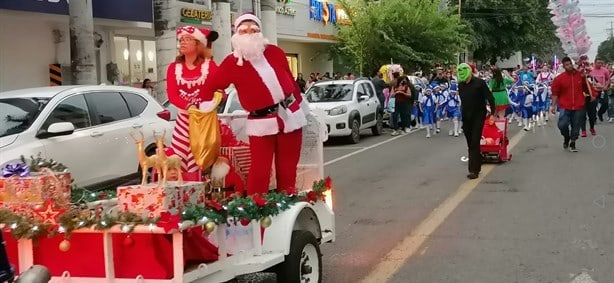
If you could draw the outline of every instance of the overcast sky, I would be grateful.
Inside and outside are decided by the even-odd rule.
[[[614,22],[614,0],[579,0],[580,9],[586,21],[586,27],[588,34],[591,38],[592,44],[591,48],[588,54],[591,61],[593,60],[596,55],[599,44],[603,41],[607,39],[611,32],[606,29],[611,28],[611,21]]]

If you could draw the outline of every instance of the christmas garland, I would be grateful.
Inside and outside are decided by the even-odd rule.
[[[131,233],[136,225],[155,225],[169,232],[175,229],[179,230],[196,225],[205,225],[208,231],[213,229],[216,225],[227,224],[230,217],[245,224],[252,220],[259,220],[264,228],[269,226],[271,221],[270,217],[278,214],[288,209],[297,202],[304,201],[311,203],[324,200],[326,192],[332,188],[331,178],[327,176],[326,180],[315,181],[311,191],[297,195],[288,195],[284,193],[273,193],[243,197],[236,197],[220,202],[208,201],[204,207],[192,205],[186,206],[178,216],[163,212],[159,218],[151,219],[141,217],[136,214],[128,212],[119,212],[114,216],[104,213],[102,206],[94,209],[88,209],[86,205],[74,206],[66,211],[57,210],[58,215],[57,226],[33,217],[19,214],[7,209],[0,209],[0,223],[4,224],[4,229],[9,228],[15,239],[34,239],[44,236],[54,236],[63,233],[68,239],[73,231],[84,228],[107,230],[119,224],[123,232]],[[110,192],[92,192],[85,190],[84,195],[89,199],[97,201],[114,195]],[[187,227],[182,226],[183,222],[188,222]],[[81,197],[83,203],[84,196]]]

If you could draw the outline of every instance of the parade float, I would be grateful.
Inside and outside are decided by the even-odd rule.
[[[92,191],[73,187],[69,168],[62,166],[60,162],[39,157],[23,158],[22,163],[6,165],[0,180],[0,220],[9,260],[14,266],[17,274],[35,265],[46,266],[53,277],[50,282],[90,283],[103,282],[223,282],[244,276],[276,275],[278,282],[321,282],[322,266],[319,245],[335,240],[334,214],[332,208],[332,182],[323,173],[323,141],[327,139],[325,124],[314,115],[308,115],[309,124],[304,128],[301,157],[297,171],[297,188],[303,188],[295,195],[274,192],[246,197],[240,193],[228,192],[226,181],[238,186],[246,180],[250,162],[248,142],[243,132],[247,115],[219,115],[220,142],[213,155],[210,148],[200,148],[200,155],[233,168],[221,180],[211,177],[202,182],[183,182],[173,172],[177,168],[175,158],[160,141],[156,156],[143,155],[138,132],[132,134],[139,156],[140,165],[145,175],[153,167],[152,178],[143,178],[142,182],[108,191]]]

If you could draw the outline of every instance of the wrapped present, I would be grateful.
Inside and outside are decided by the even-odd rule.
[[[117,187],[118,205],[121,210],[138,214],[145,218],[154,218],[159,217],[161,212],[169,212],[172,214],[178,214],[183,208],[184,204],[189,203],[199,205],[204,205],[205,199],[205,184],[202,182],[184,182],[182,185],[177,182],[168,182],[165,186],[161,186],[156,183],[152,183],[144,185],[123,186]]]
[[[26,175],[21,174],[17,175],[2,174],[9,177],[0,177],[0,205],[12,209],[22,210],[28,207],[40,207],[43,203],[48,202],[52,203],[56,207],[66,208],[70,205],[71,193],[71,174],[68,172],[57,173],[45,168],[38,172],[33,172]]]
[[[231,147],[221,147],[221,155],[227,156],[233,162],[232,167],[234,167],[237,173],[246,181],[251,165],[251,155],[249,146],[235,146]]]

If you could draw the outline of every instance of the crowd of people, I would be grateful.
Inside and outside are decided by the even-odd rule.
[[[382,79],[385,74],[379,73],[372,79],[384,110],[391,114],[392,135],[399,135],[415,129],[426,129],[426,137],[430,138],[434,134],[440,133],[442,121],[451,121],[448,133],[451,136],[458,136],[462,133],[460,109],[460,100],[458,96],[458,81],[455,69],[438,68],[434,74],[428,76],[418,71],[412,76],[402,76],[400,71],[392,73],[392,83],[386,84]],[[552,84],[555,78],[565,72],[564,63],[555,71],[546,64],[536,71],[528,66],[520,66],[512,70],[501,69],[494,67],[487,67],[479,71],[473,68],[473,75],[484,80],[495,98],[495,108],[491,111],[499,118],[507,118],[510,123],[515,122],[526,131],[545,125],[550,119],[550,107],[552,103]],[[586,104],[586,121],[581,124],[581,137],[587,137],[587,131],[596,136],[595,124],[596,120],[614,122],[614,85],[610,85],[614,71],[612,65],[605,65],[603,60],[597,60],[586,68],[582,67],[598,94],[596,98]]]

